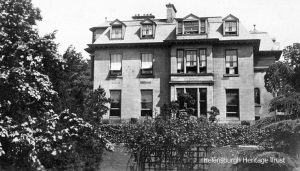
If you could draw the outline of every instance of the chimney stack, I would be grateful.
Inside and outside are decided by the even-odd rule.
[[[172,23],[174,20],[175,19],[177,10],[176,9],[174,5],[170,3],[166,5],[167,9],[167,23]]]

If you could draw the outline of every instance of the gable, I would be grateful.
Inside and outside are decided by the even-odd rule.
[[[144,20],[139,23],[141,24],[152,24],[156,25],[156,23],[148,18],[144,19]]]
[[[228,15],[228,16],[223,19],[223,21],[238,21],[239,19],[233,15],[231,14]]]
[[[117,19],[116,19],[109,24],[112,26],[120,26],[121,25],[126,26],[124,23]]]
[[[191,13],[192,14],[190,14],[183,18],[183,20],[197,20],[201,19],[197,16]]]

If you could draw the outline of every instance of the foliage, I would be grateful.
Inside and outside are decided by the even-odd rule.
[[[284,120],[273,123],[276,118],[274,117],[267,120],[265,120],[270,122],[269,124],[265,124],[262,130],[266,133],[259,141],[259,145],[263,146],[264,148],[260,150],[247,150],[240,154],[240,158],[246,158],[244,157],[255,159],[253,158],[262,159],[266,159],[270,162],[264,164],[252,162],[253,163],[240,162],[236,165],[239,170],[247,169],[245,170],[292,170],[299,166],[300,142],[300,119],[292,120]],[[272,158],[281,159],[285,162],[271,162]],[[279,118],[282,119],[287,119],[285,118]]]
[[[239,155],[239,158],[244,159],[256,159],[256,162],[245,162],[241,161],[234,165],[237,169],[237,170],[258,171],[290,171],[294,170],[297,166],[296,160],[292,158],[288,155],[284,153],[268,151],[256,150],[244,150],[246,151],[242,151]],[[277,161],[274,160],[276,159]]]
[[[265,83],[265,87],[267,91],[274,94],[275,95],[280,95],[289,92],[294,91],[293,80],[294,71],[293,70],[289,65],[287,62],[283,62],[279,61],[269,66],[264,77]]]
[[[85,88],[88,84],[84,73],[78,73],[72,77],[74,73],[83,71],[86,67],[76,52],[70,48],[64,56],[65,62],[57,52],[57,44],[54,43],[55,33],[40,37],[34,27],[36,20],[41,20],[39,9],[33,7],[30,0],[5,0],[7,1],[0,1],[0,90],[1,94],[0,99],[0,165],[1,169],[12,166],[16,169],[41,170],[45,167],[62,169],[63,165],[71,164],[71,168],[75,168],[75,163],[79,162],[92,167],[95,166],[89,162],[95,163],[100,161],[102,153],[103,146],[110,148],[109,143],[101,136],[96,128],[90,124],[88,119],[83,119],[80,112],[80,116],[57,107],[59,99],[63,99],[68,104],[74,103],[75,107],[64,104],[64,108],[70,107],[72,112],[78,107],[78,103],[84,101],[83,98],[88,91],[84,92]],[[87,100],[86,105],[92,111],[100,113],[100,108],[91,107],[91,102],[99,102],[100,100]],[[72,89],[73,94],[62,95],[63,88]],[[67,87],[59,87],[65,84],[60,81],[64,78],[69,77]],[[98,91],[103,93],[103,89]]]
[[[213,106],[212,105],[211,110],[212,111],[208,112],[210,114],[209,119],[209,121],[214,122],[216,121],[216,116],[220,114],[219,109],[217,107]]]
[[[276,122],[282,121],[283,120],[294,119],[297,117],[294,115],[277,115],[273,116],[262,118],[258,120],[257,120],[253,126],[254,127],[259,129],[264,128],[264,127]]]
[[[105,93],[104,89],[99,86],[96,90],[90,92],[84,100],[84,108],[83,115],[82,117],[87,121],[93,125],[93,126],[98,128],[101,122],[102,116],[107,113],[108,109],[109,108],[105,105],[110,102],[110,99],[106,97],[106,93]]]
[[[58,115],[53,119],[53,123],[57,126],[54,127],[51,136],[49,133],[50,144],[39,144],[42,146],[47,148],[39,152],[39,157],[46,168],[54,168],[60,170],[76,170],[81,168],[90,169],[98,168],[101,160],[101,155],[97,155],[102,153],[104,148],[109,150],[113,150],[113,146],[105,139],[101,136],[93,126],[76,115],[67,110]]]
[[[300,115],[300,92],[295,92],[291,93],[287,93],[283,95],[279,95],[279,96],[273,98],[270,102],[270,109],[268,110],[273,111],[280,110],[284,110],[285,113],[292,115],[299,115],[298,118]]]
[[[300,98],[300,63],[300,44],[295,44],[292,46],[288,46],[283,50],[284,62],[279,61],[269,66],[269,67],[264,78],[265,80],[265,86],[268,92],[272,93],[275,97],[270,103],[270,111],[277,111],[275,110],[283,111],[287,114],[293,115],[294,114],[298,114],[300,109],[299,110]]]
[[[89,65],[86,60],[84,60],[81,54],[76,52],[74,47],[70,46],[63,55],[61,64],[64,68],[56,71],[55,73],[51,72],[51,76],[50,79],[54,86],[54,90],[58,92],[59,97],[55,104],[58,111],[65,110],[63,109],[68,109],[72,112],[83,113],[84,109],[84,102],[88,95],[91,90],[92,92],[92,83],[90,79],[90,72],[88,69]]]
[[[243,125],[250,126],[250,122],[248,121],[243,120],[242,122],[241,120],[241,125]]]
[[[300,119],[295,119],[297,120],[285,120],[270,124],[264,128],[268,133],[268,134],[262,142],[263,146],[265,144],[269,145],[264,147],[269,148],[273,150],[281,152],[285,152],[289,154],[291,154],[295,157],[296,156],[295,152],[297,152],[296,147],[300,148],[299,143],[300,145]],[[300,152],[300,149],[298,149],[298,152]]]

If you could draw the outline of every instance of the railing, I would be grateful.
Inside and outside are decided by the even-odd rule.
[[[138,171],[197,171],[203,171],[208,169],[208,164],[204,160],[207,156],[208,151],[210,147],[198,146],[193,146],[189,148],[179,147],[181,148],[159,148],[151,149],[145,148],[140,151],[140,155],[138,156],[137,165]]]

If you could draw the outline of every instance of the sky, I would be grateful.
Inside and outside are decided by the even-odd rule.
[[[275,37],[279,43],[280,41],[281,49],[296,42],[300,42],[300,0],[205,0],[207,1],[199,0],[32,0],[34,7],[40,8],[43,20],[38,22],[38,29],[41,36],[57,30],[56,41],[59,45],[59,51],[62,55],[70,45],[75,47],[77,51],[82,53],[85,58],[89,58],[89,54],[84,50],[92,40],[92,32],[88,29],[104,22],[106,17],[110,21],[116,19],[125,20],[129,20],[136,14],[147,14],[152,13],[157,18],[166,18],[166,4],[170,3],[174,4],[177,10],[176,17],[184,17],[189,14],[192,13],[200,17],[217,16],[225,17],[230,14],[235,15],[248,30],[252,30],[255,23],[257,30],[268,32],[271,37]]]

